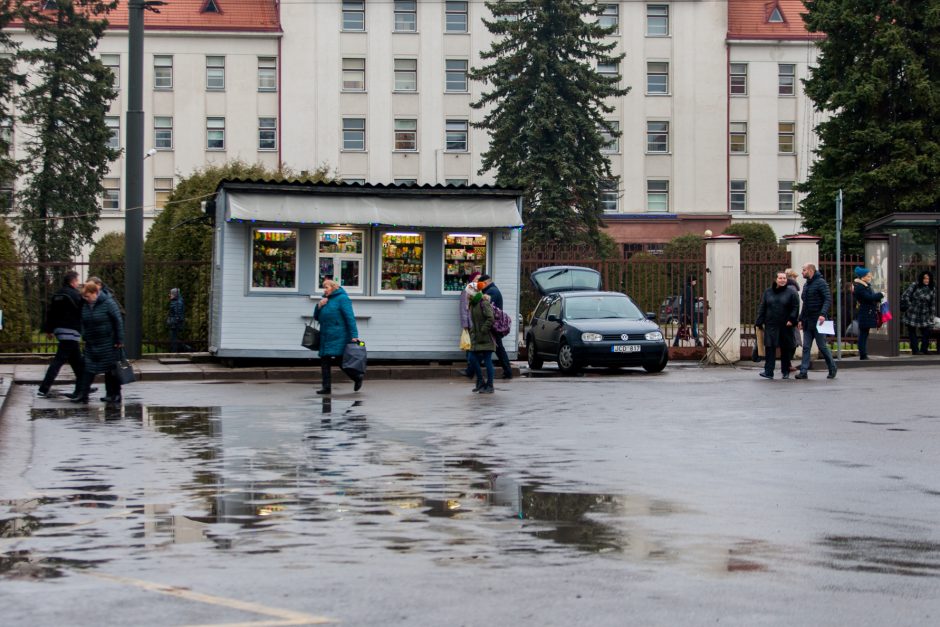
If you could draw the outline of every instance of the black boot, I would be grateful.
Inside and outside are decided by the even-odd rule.
[[[316,391],[317,394],[323,395],[327,395],[331,394],[331,358],[328,357],[321,359],[321,388]]]

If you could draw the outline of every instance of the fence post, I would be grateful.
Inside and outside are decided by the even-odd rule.
[[[804,234],[784,236],[787,243],[787,249],[791,257],[791,266],[799,272],[805,264],[813,264],[819,271],[819,245],[820,237]],[[830,318],[838,324],[837,313],[834,302],[830,310]],[[818,357],[818,348],[814,342],[811,349],[811,357],[814,359]],[[835,277],[824,277],[832,288],[836,286]],[[801,274],[799,279],[801,294],[805,286],[805,280]],[[798,347],[794,355],[795,358],[802,358],[802,348]]]
[[[728,328],[738,329],[722,348],[722,353],[730,360],[735,362],[740,360],[741,344],[740,328],[741,312],[741,264],[740,237],[731,235],[720,235],[705,238],[706,294],[709,310],[706,320],[706,330],[710,338],[716,342]],[[711,363],[722,363],[716,354],[711,356]]]

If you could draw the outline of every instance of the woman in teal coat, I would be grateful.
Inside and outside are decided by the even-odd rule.
[[[324,296],[318,303],[313,316],[320,324],[320,345],[319,354],[321,361],[322,382],[317,394],[331,394],[331,366],[336,361],[341,367],[343,354],[347,343],[359,341],[359,335],[350,299],[343,288],[335,281],[328,279],[323,281]],[[346,373],[354,381],[354,390],[358,392],[363,382],[363,375],[358,373]]]

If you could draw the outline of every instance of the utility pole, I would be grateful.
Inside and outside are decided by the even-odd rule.
[[[835,281],[836,291],[836,328],[837,350],[837,359],[841,360],[842,354],[842,330],[843,326],[842,315],[842,307],[841,303],[843,294],[841,272],[841,236],[843,217],[843,194],[840,188],[836,200],[836,277]]]

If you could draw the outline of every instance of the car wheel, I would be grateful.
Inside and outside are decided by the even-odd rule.
[[[665,351],[662,358],[658,363],[652,364],[644,364],[643,367],[646,372],[651,373],[658,373],[662,371],[666,366],[668,362],[668,351]]]
[[[533,338],[529,338],[526,344],[527,358],[527,362],[530,369],[541,369],[543,366],[543,359],[538,356],[535,342]]]
[[[558,350],[557,361],[559,369],[564,374],[569,375],[577,373],[580,368],[576,360],[572,349],[567,342],[562,342]]]

